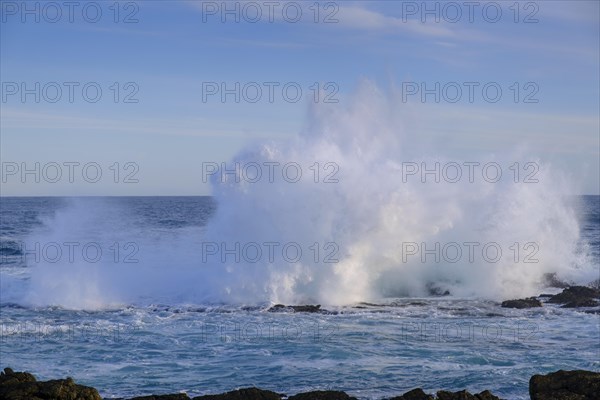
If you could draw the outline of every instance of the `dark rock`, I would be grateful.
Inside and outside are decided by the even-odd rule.
[[[426,286],[428,292],[430,296],[446,296],[451,295],[449,291],[442,288],[441,288],[433,283],[428,283]]]
[[[365,302],[363,302],[357,303],[362,306],[377,307],[385,307],[388,305],[386,304],[380,304]]]
[[[0,399],[5,400],[102,400],[97,390],[93,388],[75,384],[72,378],[40,382],[36,381],[34,376],[28,373],[20,372],[15,372],[9,368],[5,368],[4,372],[0,373]]]
[[[222,394],[213,395],[209,395],[194,397],[193,400],[280,400],[283,396],[280,394],[270,391],[257,388],[246,388],[232,391]]]
[[[465,390],[456,392],[444,391],[440,391],[437,393],[437,397],[427,394],[421,389],[417,388],[410,391],[400,396],[392,398],[388,400],[502,400],[487,390],[474,395]]]
[[[568,304],[573,307],[590,306],[582,304],[591,304],[590,300],[600,298],[600,290],[583,286],[573,286],[565,289],[560,293],[551,297],[547,302],[549,303]]]
[[[474,395],[465,390],[456,392],[442,391],[437,392],[437,399],[440,400],[501,400],[500,398],[494,395],[490,391],[486,390],[478,394]]]
[[[479,400],[501,400],[500,398],[492,394],[490,391],[486,390],[474,396]]]
[[[568,308],[587,307],[594,307],[598,305],[597,301],[593,299],[576,299],[578,300],[571,301],[561,306],[563,308]]]
[[[312,391],[310,392],[300,393],[289,397],[288,400],[356,400],[356,398],[350,396],[342,391]]]
[[[440,400],[477,400],[477,398],[466,390],[462,390],[464,391],[453,392],[445,391],[438,391],[437,394],[437,398]]]
[[[536,307],[542,307],[542,303],[534,297],[523,299],[518,299],[503,301],[501,304],[502,307],[507,308],[515,308],[520,309]]]
[[[302,312],[313,313],[322,312],[326,310],[321,310],[321,305],[306,305],[290,306],[286,306],[282,304],[276,304],[268,309],[269,312],[291,312],[289,311],[298,312]]]
[[[388,400],[434,400],[433,396],[425,393],[422,389],[418,388],[417,388],[407,392],[400,396],[394,397]]]
[[[600,400],[600,373],[580,370],[568,371],[561,370],[545,375],[536,375],[532,376],[529,382],[529,393],[532,400]]]
[[[312,313],[319,312],[321,307],[320,305],[302,305],[300,306],[292,306],[292,309],[296,312],[305,312]]]
[[[15,372],[10,368],[5,368],[3,372],[0,372],[0,386],[4,386],[27,382],[36,382],[36,378],[32,374],[25,372]]]
[[[148,396],[136,397],[129,400],[190,400],[190,398],[186,395],[188,394],[169,394],[165,395],[152,395]]]

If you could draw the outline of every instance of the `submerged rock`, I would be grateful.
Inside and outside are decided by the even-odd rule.
[[[268,309],[269,312],[291,312],[289,311],[298,312],[304,312],[311,313],[326,312],[326,310],[322,310],[320,305],[306,305],[288,306],[281,304],[276,304]]]
[[[568,371],[560,370],[559,371],[543,375],[536,375],[532,376],[529,382],[529,393],[532,400],[596,400],[600,399],[600,373],[581,370]]]
[[[38,382],[33,375],[25,372],[14,372],[11,368],[6,368],[0,375],[0,399],[9,400],[102,400],[97,390],[93,388],[75,384],[72,378],[44,381],[46,382]]]
[[[564,307],[592,307],[598,305],[596,299],[600,298],[600,290],[583,286],[572,286],[565,289],[560,293],[551,297],[547,302],[549,303],[564,304]]]
[[[503,301],[501,304],[502,307],[507,308],[515,308],[520,309],[536,307],[542,307],[542,302],[534,297],[523,299],[518,299]]]

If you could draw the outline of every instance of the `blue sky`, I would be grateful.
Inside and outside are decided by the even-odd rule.
[[[3,167],[68,162],[98,163],[104,178],[94,184],[82,180],[36,183],[31,175],[24,183],[15,175],[6,176],[1,195],[208,195],[211,189],[201,181],[202,161],[227,161],[248,142],[292,137],[304,127],[314,84],[333,83],[339,90],[335,95],[341,108],[363,78],[375,81],[383,90],[398,91],[411,81],[431,87],[437,83],[494,82],[504,90],[498,103],[487,102],[476,89],[473,103],[464,96],[456,103],[412,96],[400,106],[407,117],[408,128],[437,142],[444,141],[448,155],[464,160],[525,145],[538,156],[567,172],[578,185],[579,193],[600,194],[599,51],[600,4],[596,1],[544,1],[516,3],[512,1],[482,2],[473,9],[472,22],[465,2],[427,2],[429,8],[439,7],[438,18],[422,9],[424,2],[380,1],[356,2],[273,2],[273,21],[269,21],[267,1],[229,3],[228,7],[241,9],[238,23],[233,15],[221,15],[223,3],[193,1],[77,2],[71,23],[65,3],[2,1],[0,46],[2,93],[1,114],[1,155]],[[230,95],[223,104],[216,95],[203,102],[203,86],[205,82],[233,83],[294,82],[303,89],[303,97],[296,103],[286,102],[277,88],[272,104],[264,93],[260,101],[235,103]],[[117,162],[123,174],[125,162],[135,162],[137,183],[113,183],[110,166]],[[91,82],[102,89],[102,97],[95,103],[84,100],[81,88]],[[40,103],[32,93],[21,98],[22,84],[32,90],[39,81]],[[44,95],[42,88],[53,81],[62,87],[62,95],[56,102],[52,84]],[[73,102],[69,102],[66,82],[75,82]],[[510,86],[519,83],[519,101],[515,104]],[[524,103],[524,96],[534,90],[537,103]],[[299,4],[303,13],[297,23],[290,22]],[[258,6],[263,14],[256,23],[250,22]],[[323,19],[332,12],[334,22],[325,23]],[[128,93],[136,103],[123,102]],[[498,5],[502,14],[493,22]],[[103,14],[93,23],[98,8]],[[320,11],[315,24],[315,9]],[[113,100],[118,86],[118,101]]]

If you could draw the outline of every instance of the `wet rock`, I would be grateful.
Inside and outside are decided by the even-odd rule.
[[[295,312],[299,312],[316,313],[326,311],[321,309],[321,305],[306,305],[288,306],[281,304],[276,304],[268,309],[269,312],[288,312],[292,311]]]
[[[388,305],[386,304],[381,304],[366,302],[361,302],[357,304],[361,305],[359,306],[376,307],[385,307]]]
[[[438,391],[437,394],[437,399],[442,400],[477,400],[477,398],[473,395],[465,390],[456,392],[442,391]]]
[[[38,382],[33,375],[25,372],[14,372],[11,368],[6,368],[0,375],[0,399],[5,400],[102,400],[97,390],[93,388],[75,384],[72,378],[56,380],[51,380],[43,382]]]
[[[309,392],[301,393],[289,397],[288,400],[356,400],[356,398],[350,396],[342,391],[313,391]]]
[[[185,394],[168,394],[166,395],[152,395],[148,396],[136,397],[129,400],[190,400],[190,398]]]
[[[534,297],[523,299],[518,299],[503,301],[501,304],[502,307],[507,308],[515,308],[520,309],[536,307],[542,307],[542,303]]]
[[[36,382],[36,378],[31,374],[27,372],[15,372],[10,368],[5,368],[3,372],[0,372],[0,386],[5,386],[28,382]]]
[[[486,390],[474,396],[479,400],[501,400],[500,398],[492,394],[490,391]]]
[[[464,389],[463,391],[454,392],[444,391],[439,391],[437,394],[437,399],[440,400],[500,400],[500,398],[494,395],[490,391],[486,390],[478,394],[474,395]]]
[[[536,375],[532,376],[529,382],[529,393],[532,400],[596,400],[600,399],[600,373],[580,370],[568,371],[561,370],[545,375]]]
[[[561,306],[563,308],[568,308],[587,307],[594,307],[598,305],[597,301],[593,299],[576,299],[578,300],[571,301]]]
[[[596,299],[600,298],[600,290],[583,286],[572,286],[565,289],[560,293],[551,297],[547,302],[550,303],[564,304],[569,307],[588,307],[597,305]]]
[[[450,294],[449,290],[444,289],[438,286],[433,283],[428,283],[426,286],[428,292],[430,296],[446,296],[450,295]]]
[[[425,393],[422,389],[418,388],[417,388],[407,392],[400,396],[394,397],[388,400],[434,400],[433,396]]]
[[[425,393],[422,389],[418,388],[410,391],[400,396],[392,398],[388,400],[501,400],[500,398],[492,394],[490,391],[486,390],[478,394],[474,395],[465,390],[456,392],[444,391],[439,391],[436,397]]]
[[[271,391],[254,388],[245,388],[221,394],[213,395],[209,395],[194,397],[193,400],[280,400],[283,396],[280,394]]]

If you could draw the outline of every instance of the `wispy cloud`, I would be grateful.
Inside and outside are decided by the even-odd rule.
[[[404,20],[398,17],[385,15],[379,12],[369,9],[363,5],[355,4],[351,6],[342,5],[333,13],[330,16],[338,22],[334,23],[323,23],[317,25],[327,27],[341,27],[347,30],[352,30],[385,33],[407,33],[422,36],[444,38],[456,38],[455,26],[447,23],[424,23],[415,19],[408,19]],[[308,2],[306,3],[294,3],[303,7],[303,13],[306,17],[297,22],[309,24],[313,28],[317,26],[313,21],[313,3]],[[205,11],[202,1],[186,1],[185,3],[196,10],[201,12]],[[279,9],[279,12],[272,12],[273,21],[277,23],[283,22],[282,13]],[[269,23],[268,10],[265,6],[265,10],[262,10],[264,16],[258,21],[264,23]],[[220,18],[217,11],[217,15],[211,15],[209,19],[214,20]]]
[[[427,36],[449,38],[456,38],[456,32],[450,28],[447,24],[438,23],[432,24],[423,23],[417,20],[411,19],[404,19],[392,16],[387,16],[372,10],[356,6],[351,7],[340,7],[339,12],[339,23],[347,28],[377,32],[392,33],[396,32],[400,33],[405,32]]]
[[[225,128],[205,119],[200,118],[174,119],[150,119],[146,118],[142,120],[128,119],[112,119],[88,117],[76,117],[69,115],[20,110],[8,108],[2,108],[2,129],[6,135],[12,130],[52,130],[87,132],[92,133],[101,132],[116,133],[187,136],[206,137],[246,137],[250,134],[254,137],[274,137],[279,135],[261,131],[251,132],[244,128],[235,129],[229,125]]]

